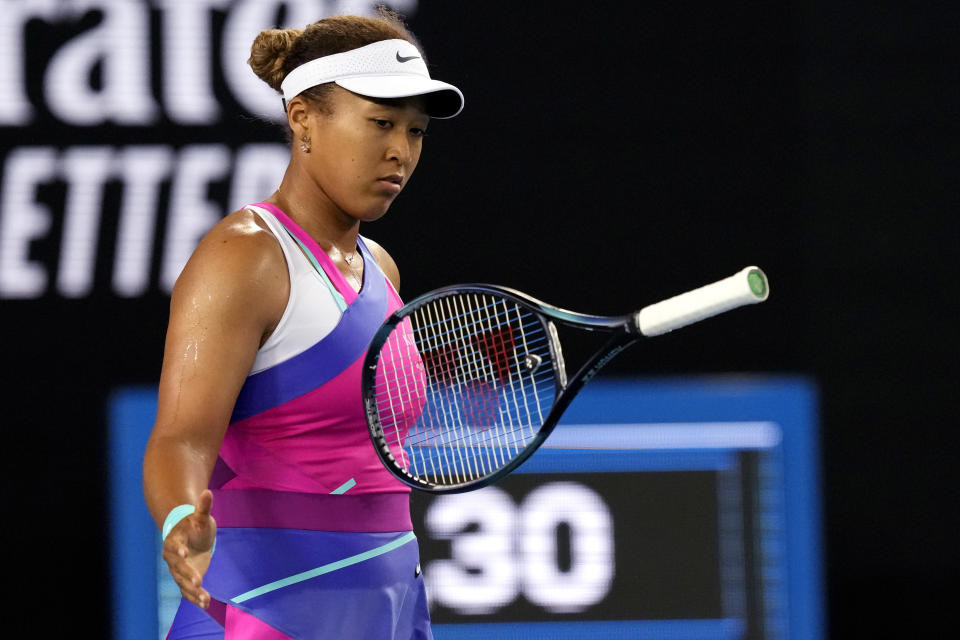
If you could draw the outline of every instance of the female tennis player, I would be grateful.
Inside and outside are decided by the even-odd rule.
[[[163,555],[184,596],[168,638],[285,639],[294,638],[415,639],[432,638],[417,548],[409,513],[409,491],[384,469],[370,444],[360,396],[360,367],[369,341],[384,319],[400,306],[398,268],[384,249],[358,234],[359,224],[383,217],[416,168],[428,119],[454,117],[464,106],[460,90],[430,77],[421,49],[397,15],[383,9],[377,18],[342,16],[324,19],[301,30],[264,30],[253,44],[250,63],[256,75],[282,94],[291,136],[291,159],[278,190],[265,200],[230,214],[205,235],[174,287],[159,390],[158,413],[143,465],[146,502],[164,537]]]

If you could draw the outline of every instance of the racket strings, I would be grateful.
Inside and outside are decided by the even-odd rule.
[[[493,296],[477,293],[462,293],[435,299],[398,324],[380,352],[375,396],[386,443],[396,462],[410,474],[437,485],[460,483],[490,475],[518,456],[534,438],[553,403],[555,382],[548,341],[541,318],[521,304]]]
[[[499,430],[489,432],[492,437],[484,438],[471,431],[470,427],[478,422],[489,425],[495,418],[488,405],[480,415],[470,419],[468,403],[456,401],[477,390],[469,381],[480,379],[494,382],[504,378],[504,348],[511,345],[494,331],[489,313],[478,316],[477,309],[465,310],[462,300],[447,299],[442,310],[447,315],[438,323],[433,309],[421,310],[419,326],[428,329],[427,338],[423,343],[430,348],[429,354],[443,353],[442,357],[426,358],[431,361],[434,378],[442,383],[446,391],[437,397],[430,427],[440,421],[452,428],[439,433],[432,427],[419,438],[410,438],[407,445],[420,444],[429,440],[453,445],[442,451],[447,467],[453,469],[456,477],[462,469],[465,478],[486,474],[506,463],[502,449],[513,448],[512,455],[520,448],[514,440]],[[466,438],[471,439],[473,445],[485,446],[480,456],[470,456],[461,445]],[[480,337],[472,346],[465,340],[471,332]],[[497,313],[496,324],[501,326],[504,318]],[[455,456],[457,465],[450,465],[450,456]],[[468,345],[468,349],[456,348],[464,344]],[[490,398],[480,398],[489,404]],[[495,353],[490,346],[499,347]],[[464,356],[459,362],[457,355]],[[490,448],[493,443],[499,448]],[[457,349],[451,352],[451,345]]]

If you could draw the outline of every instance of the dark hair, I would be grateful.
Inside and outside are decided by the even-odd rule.
[[[309,25],[304,29],[270,29],[262,31],[253,42],[248,63],[256,75],[279,93],[282,81],[292,70],[309,61],[321,57],[351,50],[383,40],[402,39],[412,43],[422,54],[422,49],[413,34],[408,30],[399,14],[381,5],[377,9],[378,17],[344,16],[332,16]],[[324,110],[328,110],[327,100],[331,87],[329,83],[310,88],[300,93]]]

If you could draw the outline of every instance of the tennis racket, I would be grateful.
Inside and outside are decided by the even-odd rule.
[[[732,309],[765,300],[770,292],[766,276],[758,267],[747,267],[733,276],[646,307],[629,315],[608,317],[581,314],[554,307],[513,289],[483,284],[456,285],[438,289],[414,299],[389,317],[374,337],[365,358],[362,376],[362,392],[370,435],[381,461],[398,480],[416,489],[434,493],[456,493],[483,487],[505,476],[522,463],[543,443],[577,393],[617,354],[640,339],[659,335]],[[567,374],[557,324],[610,334],[608,340],[571,376]]]

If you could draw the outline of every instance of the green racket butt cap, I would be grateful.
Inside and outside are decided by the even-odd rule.
[[[761,269],[754,267],[748,271],[747,278],[747,283],[752,294],[760,300],[765,300],[769,292],[769,288],[767,278]]]

